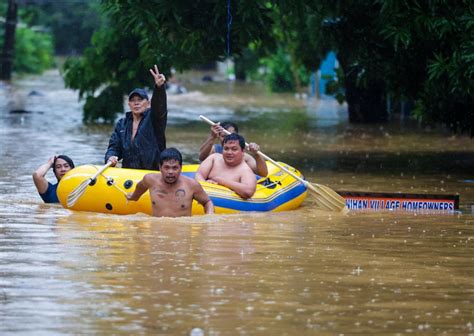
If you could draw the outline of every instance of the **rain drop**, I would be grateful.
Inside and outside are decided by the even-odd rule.
[[[193,328],[190,332],[189,336],[204,336],[204,331],[200,328]]]

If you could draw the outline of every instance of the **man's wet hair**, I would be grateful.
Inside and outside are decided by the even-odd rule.
[[[159,160],[159,165],[161,166],[166,161],[174,160],[179,162],[179,165],[182,166],[182,156],[180,152],[175,148],[167,148],[161,152]]]
[[[52,165],[53,171],[56,175],[56,167],[55,167],[57,159],[61,159],[67,162],[71,168],[72,170],[75,167],[72,159],[65,155],[60,155],[56,156],[53,162],[53,167]]]
[[[235,132],[235,133],[239,133],[237,125],[234,123],[229,121],[225,121],[220,124],[223,128],[227,130],[231,127],[234,128]]]
[[[245,139],[240,135],[236,133],[232,133],[230,134],[225,136],[222,143],[224,146],[227,142],[232,141],[239,141],[239,146],[240,144],[241,149],[245,149]]]

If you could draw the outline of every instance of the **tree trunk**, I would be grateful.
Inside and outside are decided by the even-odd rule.
[[[374,82],[368,83],[367,87],[363,88],[358,87],[354,81],[346,81],[345,87],[346,93],[346,99],[348,104],[349,120],[352,123],[365,123],[382,122],[387,121],[388,116],[385,104],[385,93],[383,87],[383,83]]]
[[[301,94],[303,90],[302,89],[301,81],[299,75],[298,70],[298,66],[299,65],[295,64],[294,58],[292,57],[290,68],[291,68],[293,78],[295,86],[295,91],[297,94]]]
[[[246,79],[246,70],[244,66],[244,62],[242,60],[242,56],[238,57],[234,57],[234,66],[236,79],[241,81],[245,81]]]
[[[14,55],[15,39],[15,35],[17,20],[18,4],[17,6],[16,0],[9,0],[8,3],[5,26],[5,33],[4,40],[3,53],[1,63],[0,80],[10,80],[11,78],[13,66]]]
[[[352,123],[370,123],[387,121],[388,117],[388,113],[386,107],[386,96],[384,84],[382,80],[369,79],[368,83],[363,87],[357,84],[357,80],[360,73],[360,70],[353,66],[347,66],[346,62],[339,60],[344,73],[344,81],[346,100],[348,104],[349,121]]]

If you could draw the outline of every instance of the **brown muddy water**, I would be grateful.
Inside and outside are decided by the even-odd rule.
[[[198,216],[178,219],[154,218],[144,215],[121,216],[69,211],[58,205],[43,205],[35,190],[30,173],[55,153],[69,154],[77,164],[101,164],[112,126],[84,126],[81,122],[81,106],[74,92],[64,89],[59,75],[52,70],[43,76],[18,79],[12,85],[0,84],[0,334],[44,335],[89,334],[141,335],[260,335],[409,334],[474,335],[474,217],[471,208],[474,203],[474,140],[439,130],[403,125],[351,126],[345,122],[345,109],[329,100],[311,103],[284,96],[269,95],[258,87],[229,87],[216,84],[192,86],[189,94],[169,96],[168,145],[182,149],[186,163],[196,163],[198,147],[208,133],[208,126],[198,120],[200,113],[216,121],[235,120],[248,140],[258,142],[266,155],[299,168],[309,180],[327,185],[337,190],[460,194],[461,211],[447,214],[407,213],[393,211],[365,213],[354,211],[344,215],[319,210],[309,197],[300,210],[280,213]],[[15,109],[31,113],[9,113]]]

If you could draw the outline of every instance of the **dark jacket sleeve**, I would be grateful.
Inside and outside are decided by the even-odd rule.
[[[167,96],[165,86],[165,84],[158,88],[155,84],[151,102],[151,118],[155,134],[158,141],[160,145],[160,150],[166,149],[166,143],[165,132],[167,121]]]
[[[123,150],[123,145],[121,140],[120,133],[121,130],[124,131],[123,126],[123,119],[120,119],[117,123],[113,132],[110,138],[108,148],[105,155],[105,163],[107,163],[108,159],[112,156],[117,156],[119,161],[123,156],[122,152]]]

